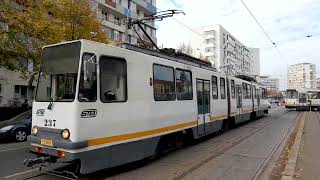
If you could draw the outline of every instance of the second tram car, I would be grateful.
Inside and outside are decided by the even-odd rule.
[[[296,107],[298,103],[298,91],[295,89],[287,89],[286,92],[285,103],[285,107],[288,109],[296,109]]]
[[[310,110],[316,110],[320,111],[320,90],[309,90],[308,93],[308,102],[310,105]]]
[[[163,146],[184,139],[196,139],[234,125],[268,113],[268,102],[266,89],[250,79],[225,75],[218,72],[213,68],[203,62],[174,57],[146,49],[120,48],[86,40],[80,40],[47,46],[43,48],[40,74],[37,87],[35,100],[33,104],[32,133],[28,138],[32,146],[31,151],[37,154],[43,161],[58,162],[71,162],[80,164],[80,173],[85,174],[103,169],[117,166],[152,156],[158,152]],[[39,161],[39,159],[30,159],[25,162],[28,167]]]
[[[285,106],[287,109],[304,110],[320,110],[320,92],[319,90],[301,89],[287,89],[286,94],[285,102]]]

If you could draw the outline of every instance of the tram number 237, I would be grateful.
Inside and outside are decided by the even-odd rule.
[[[48,119],[44,119],[44,126],[47,127],[55,127],[56,123],[56,120]]]

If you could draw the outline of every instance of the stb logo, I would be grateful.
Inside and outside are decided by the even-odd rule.
[[[95,109],[87,109],[81,112],[81,118],[85,118],[96,117],[97,113],[97,110]]]
[[[36,113],[36,116],[44,116],[45,112],[45,110],[43,109],[38,109]]]

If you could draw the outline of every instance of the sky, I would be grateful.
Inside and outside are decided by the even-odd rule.
[[[158,43],[159,46],[175,48],[180,44],[189,42],[188,37],[188,33],[193,33],[190,29],[209,25],[220,24],[235,37],[246,46],[260,48],[260,75],[269,75],[272,77],[279,78],[280,82],[280,89],[285,89],[287,85],[286,78],[288,65],[304,62],[308,62],[316,64],[317,68],[317,77],[320,77],[320,0],[243,0],[248,7],[271,38],[276,44],[280,52],[279,54],[254,20],[241,2],[240,0],[157,0],[157,5],[158,11],[172,9],[179,9],[184,11],[187,15],[175,15],[174,18],[168,18],[156,23]],[[313,35],[308,39],[306,35]]]

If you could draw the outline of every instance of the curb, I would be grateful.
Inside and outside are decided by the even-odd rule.
[[[301,120],[298,131],[291,149],[291,152],[289,152],[289,158],[284,171],[283,171],[281,180],[293,180],[293,178],[295,171],[296,166],[301,143],[304,127],[306,116],[306,112],[304,112],[302,117]]]

